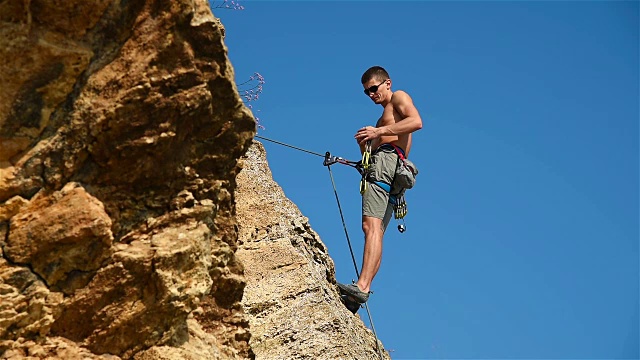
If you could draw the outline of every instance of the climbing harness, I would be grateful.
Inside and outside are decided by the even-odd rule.
[[[367,184],[370,182],[376,185],[389,194],[389,200],[393,205],[394,217],[398,222],[397,228],[400,233],[406,232],[406,226],[404,218],[407,214],[407,205],[404,196],[405,189],[401,188],[400,192],[396,194],[392,194],[392,185],[385,182],[368,179],[371,168],[371,141],[367,141],[363,154],[361,165],[358,169],[362,176],[360,183],[360,193],[363,194],[367,191]],[[398,172],[403,176],[414,176],[415,181],[414,167],[413,163],[409,163],[405,157],[403,150],[394,144],[390,143],[382,145],[392,147],[398,156],[398,160],[392,183],[395,183]],[[405,175],[402,171],[410,171],[412,175]],[[410,181],[403,179],[406,184]],[[408,170],[404,168],[408,166]]]
[[[362,169],[366,168],[368,170],[370,165],[371,147],[370,142],[368,142],[368,148],[366,145],[363,155],[362,161],[358,162],[350,161],[340,157],[333,156],[327,151],[324,156],[320,154],[267,138],[257,135],[254,137],[268,141],[318,156],[324,157],[323,165],[327,167],[328,169],[336,200],[344,231],[353,263],[356,275],[359,279],[360,276],[353,250],[347,229],[346,223],[344,218],[331,167],[331,165],[338,163],[356,168],[362,174],[361,168]],[[362,305],[366,310],[373,334],[376,339],[376,350],[381,360],[384,359],[375,328],[370,310],[366,302]]]

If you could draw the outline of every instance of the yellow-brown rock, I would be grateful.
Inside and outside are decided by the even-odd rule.
[[[90,195],[80,186],[70,183],[61,190],[50,195],[40,193],[11,219],[9,225],[11,230],[4,246],[4,256],[13,263],[29,265],[46,283],[50,288],[70,294],[77,288],[86,285],[87,280],[110,256],[113,237],[111,231],[112,224],[100,201]]]
[[[333,263],[322,241],[270,176],[263,147],[257,143],[251,147],[256,124],[251,112],[242,103],[223,41],[225,29],[204,0],[80,1],[0,0],[0,232],[0,359],[118,360],[301,359],[379,359],[378,342],[360,319],[346,310],[337,297]],[[239,162],[245,154],[243,171]]]
[[[238,256],[244,264],[247,282],[243,303],[249,317],[251,332],[251,346],[258,359],[372,359],[389,358],[379,341],[379,352],[373,333],[365,327],[360,318],[352,314],[340,301],[336,286],[334,265],[324,244],[297,207],[287,198],[278,184],[273,181],[267,162],[264,147],[259,142],[255,142],[245,156],[243,169],[238,177],[237,214],[240,231]]]
[[[244,359],[253,357],[249,344],[248,322],[240,302],[245,284],[242,265],[235,257],[237,234],[234,198],[239,157],[246,151],[255,132],[255,120],[238,95],[219,20],[214,17],[206,0],[78,1],[7,0],[0,4],[0,219],[0,359]]]

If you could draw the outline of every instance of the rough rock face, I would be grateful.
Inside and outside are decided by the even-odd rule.
[[[256,123],[237,93],[219,22],[212,15],[206,0],[78,1],[7,0],[0,2],[0,230],[0,357],[8,359],[188,359],[251,358],[247,320],[240,302],[244,290],[243,267],[235,256],[237,233],[234,204],[238,159],[249,147]]]
[[[273,181],[262,144],[255,141],[245,156],[243,169],[238,176],[237,203],[237,217],[240,230],[238,256],[245,266],[246,285],[243,303],[249,318],[252,336],[250,342],[257,359],[380,359],[374,335],[363,323],[360,318],[348,311],[340,301],[336,286],[334,265],[325,246],[296,206],[284,194],[281,188]],[[388,354],[383,352],[383,357],[388,359]]]
[[[223,39],[225,29],[212,14],[205,0],[80,1],[0,0],[0,259],[0,359],[133,359],[137,360],[218,359],[377,359],[376,340],[364,324],[337,300],[333,263],[317,234],[271,178],[263,148],[256,142],[245,158],[242,173],[239,159],[248,151],[255,131],[255,120],[238,95]]]

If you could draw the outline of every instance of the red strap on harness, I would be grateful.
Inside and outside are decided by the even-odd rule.
[[[404,162],[405,159],[405,155],[404,157],[403,152],[399,147],[392,143],[387,143],[394,147],[395,150],[398,155]]]

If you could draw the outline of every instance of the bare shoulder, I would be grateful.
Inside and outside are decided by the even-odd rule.
[[[404,91],[400,90],[396,90],[393,94],[391,101],[392,107],[393,105],[394,110],[406,117],[407,116],[417,115],[417,110],[409,94]]]
[[[398,105],[403,104],[412,103],[412,99],[408,93],[402,90],[397,90],[395,91],[394,91],[392,96],[391,101],[394,105]]]

